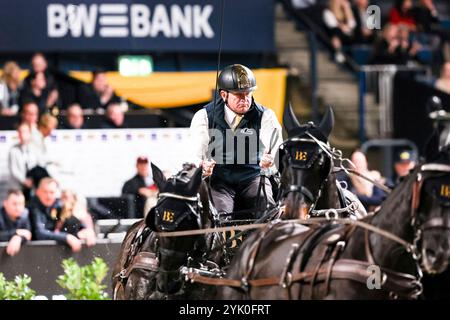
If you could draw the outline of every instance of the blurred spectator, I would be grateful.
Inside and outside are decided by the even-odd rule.
[[[13,116],[17,114],[19,110],[19,93],[22,87],[22,82],[20,78],[20,74],[21,70],[17,63],[13,61],[8,61],[10,62],[6,62],[3,68],[3,72],[2,79],[0,79],[0,116]]]
[[[369,5],[369,0],[353,0],[352,10],[356,25],[354,31],[353,39],[355,43],[359,44],[372,43],[375,38],[375,34],[373,30],[367,27],[367,9]]]
[[[33,55],[31,59],[31,73],[25,79],[25,85],[29,87],[31,86],[31,75],[34,73],[43,73],[45,77],[46,83],[46,89],[50,92],[56,90],[57,94],[57,88],[55,79],[49,69],[47,60],[43,54],[38,52]]]
[[[356,26],[356,22],[352,12],[350,2],[347,0],[330,0],[329,5],[323,12],[323,19],[331,37],[331,42],[335,52],[335,58],[336,62],[341,63],[345,62],[345,57],[342,52],[342,46],[352,43],[353,33]]]
[[[136,165],[137,173],[134,177],[127,181],[125,183],[122,189],[122,195],[130,194],[135,196],[136,209],[137,213],[137,217],[143,217],[148,212],[144,212],[147,207],[152,207],[152,205],[156,204],[157,188],[152,178],[149,168],[149,163],[148,158],[142,156],[137,158]],[[146,207],[146,202],[149,202],[147,206]]]
[[[415,167],[417,161],[417,157],[413,151],[409,149],[400,149],[395,153],[394,162],[394,167],[397,180],[397,181],[402,178],[408,175],[411,169]]]
[[[371,64],[390,64],[403,65],[407,64],[410,60],[415,58],[418,50],[420,49],[420,45],[415,41],[412,45],[409,40],[409,32],[408,27],[391,24],[387,24],[382,31],[382,38],[375,42],[374,54],[371,60]]]
[[[42,114],[48,111],[52,111],[52,108],[56,106],[58,97],[58,93],[56,89],[49,91],[47,88],[47,81],[43,72],[37,72],[39,73],[32,72],[29,77],[30,82],[30,86],[25,86],[20,94],[20,100],[22,105],[24,100],[30,100],[36,103],[39,107],[39,113]]]
[[[24,123],[19,126],[17,131],[18,133],[19,143],[15,145],[10,149],[8,159],[8,167],[10,175],[9,185],[11,189],[18,189],[23,191],[27,200],[29,200],[31,190],[33,187],[33,179],[30,177],[32,172],[36,171],[35,167],[41,167],[45,166],[43,158],[39,151],[31,142],[31,132],[28,126]]]
[[[51,135],[52,131],[56,129],[58,125],[58,121],[57,118],[48,113],[44,113],[40,118],[38,126],[38,130],[35,135],[32,136],[32,142],[39,150],[43,155],[43,156],[47,158],[48,152],[47,153],[46,138]]]
[[[63,129],[85,129],[86,127],[84,121],[83,111],[80,105],[76,103],[72,104],[67,108],[66,119],[62,126]]]
[[[412,12],[413,4],[412,0],[396,0],[394,6],[391,10],[389,14],[389,23],[396,25],[400,24],[404,24],[412,31],[416,31],[416,21],[414,17]]]
[[[7,193],[6,199],[3,202],[3,206],[0,210],[0,241],[4,242],[9,241],[6,249],[6,253],[11,256],[15,255],[20,251],[21,245],[32,238],[30,220],[29,222],[28,211],[25,207],[25,199],[21,191],[17,190],[12,190]]]
[[[436,81],[435,86],[436,89],[444,92],[448,94],[450,94],[450,62],[447,62],[442,66],[440,78]]]
[[[23,106],[21,113],[21,124],[25,124],[29,127],[31,132],[32,138],[38,135],[38,126],[39,114],[38,107],[34,102],[30,101],[26,101],[24,105]]]
[[[106,129],[111,129],[126,128],[127,126],[125,122],[125,115],[123,111],[122,106],[118,103],[113,102],[115,103],[110,103],[107,108],[107,109],[104,122],[101,126],[101,128]]]
[[[60,221],[66,224],[66,228],[75,228],[81,223],[85,228],[78,231],[78,237],[81,239],[85,239],[87,246],[92,246],[96,244],[96,235],[94,229],[94,224],[92,218],[87,209],[87,203],[86,199],[80,196],[69,190],[63,190],[61,195],[62,211]],[[72,234],[78,230],[73,230]],[[68,232],[67,229],[62,231]]]
[[[347,189],[352,192],[357,196],[368,211],[372,211],[383,202],[386,196],[386,193],[368,181],[355,175],[346,175],[343,180],[347,183]],[[385,179],[383,179],[378,171],[369,170],[367,160],[365,154],[357,149],[351,156],[351,160],[355,166],[355,170],[373,180],[383,183]]]
[[[82,243],[80,239],[86,235],[79,232],[86,228],[75,218],[68,217],[67,212],[64,212],[60,201],[58,201],[57,196],[59,189],[57,182],[51,178],[45,178],[41,180],[36,192],[36,197],[32,199],[30,207],[31,221],[33,232],[33,239],[38,240],[54,240],[66,244],[71,248],[73,252],[81,251]]]
[[[442,49],[443,49],[442,45],[445,40],[445,33],[441,27],[438,15],[438,12],[432,0],[420,0],[418,6],[416,6],[412,9],[412,13],[416,21],[417,27],[417,32],[415,36],[420,43],[429,47],[429,48],[432,53],[432,66],[440,66],[444,61],[444,55]]]
[[[414,7],[412,10],[412,14],[416,22],[417,27],[417,31],[422,32],[428,33],[432,33],[435,29],[439,23],[438,12],[432,0],[420,0],[419,5]]]
[[[296,9],[304,9],[310,7],[314,5],[316,5],[316,0],[292,0],[291,2],[293,7]]]
[[[79,101],[83,109],[94,109],[99,113],[103,113],[108,105],[115,102],[120,103],[121,99],[115,94],[113,89],[107,82],[106,72],[102,71],[94,71],[93,76],[92,83],[88,86],[82,86]]]

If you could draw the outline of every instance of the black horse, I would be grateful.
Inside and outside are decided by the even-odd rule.
[[[153,178],[160,191],[157,205],[147,214],[146,219],[138,222],[130,228],[123,242],[120,254],[114,269],[112,283],[114,291],[114,299],[197,299],[214,295],[210,291],[214,288],[188,284],[184,280],[181,270],[183,266],[197,266],[201,263],[209,269],[218,269],[215,263],[207,259],[206,254],[212,246],[212,237],[207,237],[203,235],[193,235],[177,237],[167,237],[161,236],[157,233],[190,230],[198,230],[212,226],[208,199],[204,184],[202,184],[202,170],[192,165],[185,165],[184,170],[166,180],[160,169],[152,164]]]
[[[441,202],[442,206],[433,206],[433,204],[429,204],[430,207],[434,207],[434,209],[430,214],[431,220],[423,226],[423,229],[428,231],[423,233],[422,242],[422,255],[427,258],[424,261],[424,267],[427,272],[424,276],[423,282],[424,288],[424,297],[427,299],[450,299],[450,269],[448,265],[450,253],[450,220],[443,209],[443,206],[450,207],[450,184],[448,180],[448,172],[447,176],[443,175],[425,183],[423,186],[427,191],[435,194],[435,198],[431,201]],[[446,164],[450,164],[450,146],[448,146],[439,154],[440,158],[436,159],[435,162]]]
[[[422,292],[421,278],[422,270],[435,273],[444,271],[449,260],[448,233],[441,231],[449,227],[450,211],[447,189],[450,184],[450,172],[447,149],[440,152],[438,156],[429,163],[417,166],[388,197],[377,212],[357,221],[344,219],[329,223],[314,225],[309,228],[294,222],[273,222],[263,229],[252,234],[242,245],[227,271],[228,285],[220,288],[217,297],[221,299],[365,299],[418,298]],[[296,202],[301,202],[305,196],[303,192],[296,192],[297,197]],[[299,150],[291,150],[290,155],[294,154]]]
[[[336,178],[334,163],[335,157],[342,157],[329,145],[328,138],[334,126],[334,116],[332,108],[328,108],[320,124],[316,126],[311,122],[301,125],[296,118],[290,105],[285,109],[283,120],[289,138],[280,146],[278,153],[279,164],[278,169],[281,174],[280,199],[285,208],[283,219],[289,219],[315,217],[320,216],[323,209],[334,208],[350,208],[342,211],[342,216],[351,216],[359,219],[367,214],[364,207],[354,194],[342,188]]]

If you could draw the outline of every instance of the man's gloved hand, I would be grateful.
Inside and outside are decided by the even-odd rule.
[[[213,169],[216,163],[216,161],[212,159],[210,160],[203,160],[201,164],[203,169],[203,175],[204,177],[208,177],[212,175]]]
[[[270,168],[273,165],[274,161],[274,156],[268,153],[264,153],[259,164],[261,168],[266,169]]]

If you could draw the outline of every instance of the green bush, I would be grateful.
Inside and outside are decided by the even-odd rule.
[[[14,281],[7,281],[3,274],[4,273],[0,273],[0,300],[31,300],[35,295],[35,291],[28,287],[28,285],[31,281],[31,279],[28,275],[18,276],[15,277]]]
[[[82,267],[81,268],[73,258],[63,260],[62,265],[65,274],[59,276],[56,282],[63,288],[69,292],[66,296],[67,299],[76,300],[105,300],[109,299],[107,293],[103,291],[106,287],[106,285],[101,285],[108,272],[108,267],[102,258],[95,258],[91,264]]]

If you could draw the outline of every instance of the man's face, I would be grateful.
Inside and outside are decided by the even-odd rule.
[[[403,177],[409,174],[410,170],[414,168],[415,164],[415,162],[413,161],[403,161],[401,162],[396,162],[394,166],[395,168],[396,173],[398,177]]]
[[[55,182],[51,182],[49,183],[44,183],[40,185],[36,191],[36,194],[41,203],[45,206],[48,207],[52,206],[55,202],[57,198],[57,194],[58,188],[56,183]]]
[[[149,173],[149,168],[148,163],[138,163],[137,166],[137,171],[139,175],[143,177],[147,177]]]
[[[106,74],[102,73],[98,73],[100,74],[97,74],[93,81],[93,86],[94,90],[100,93],[104,92],[107,86],[107,83]]]
[[[253,92],[244,92],[240,93],[236,92],[226,92],[222,90],[220,93],[223,100],[226,101],[227,105],[230,109],[236,113],[241,114],[245,114],[249,109],[251,105],[252,101],[252,96]]]
[[[76,106],[69,108],[67,116],[67,119],[70,126],[76,129],[78,129],[82,127],[84,121],[82,109],[80,107]]]
[[[25,199],[23,195],[10,194],[3,202],[3,205],[7,214],[10,219],[14,221],[18,219],[22,214],[25,209]]]
[[[23,121],[29,125],[33,125],[37,124],[38,118],[38,107],[36,104],[32,103],[24,106],[23,115]]]
[[[39,72],[43,72],[45,71],[47,67],[47,63],[45,59],[40,55],[36,55],[32,60],[32,67],[33,71],[37,73]]]
[[[46,85],[46,80],[44,75],[41,71],[41,73],[37,73],[35,78],[36,79],[32,80],[32,84],[33,88],[35,88],[41,90],[45,89]]]
[[[21,144],[26,144],[30,142],[31,138],[31,133],[30,128],[26,125],[20,125],[18,129],[18,134],[19,140]]]

